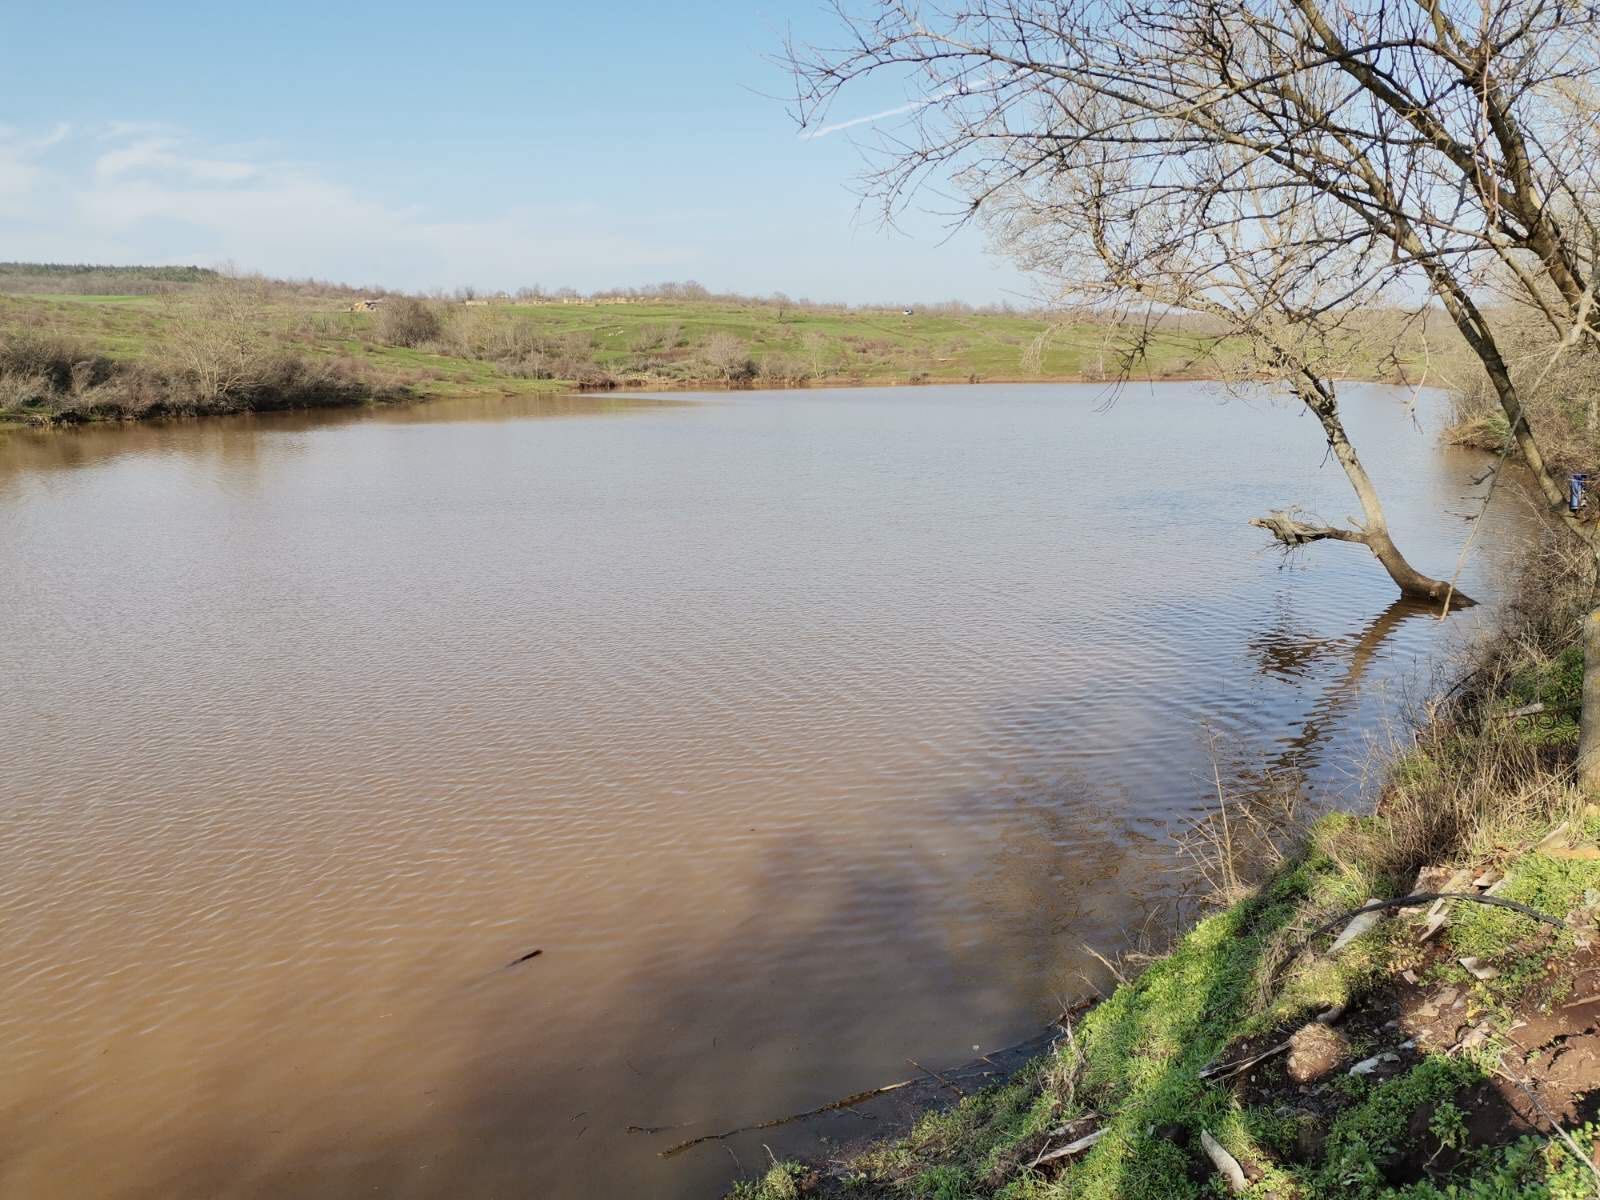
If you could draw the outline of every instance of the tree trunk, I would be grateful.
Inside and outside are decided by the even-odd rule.
[[[1297,395],[1323,426],[1328,445],[1344,470],[1362,506],[1364,522],[1360,530],[1338,540],[1362,541],[1369,548],[1405,597],[1438,602],[1449,600],[1461,606],[1472,605],[1471,599],[1455,591],[1450,583],[1431,578],[1416,570],[1403,555],[1390,536],[1381,501],[1342,425],[1333,389],[1318,378],[1309,377],[1295,388]]]
[[[1600,795],[1600,608],[1586,613],[1583,624],[1583,643],[1584,659],[1579,720],[1578,783],[1584,792],[1591,796]]]

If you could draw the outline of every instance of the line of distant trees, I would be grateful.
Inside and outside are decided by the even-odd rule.
[[[931,303],[902,303],[890,302],[855,304],[792,297],[781,290],[766,294],[713,290],[695,280],[662,282],[641,286],[618,286],[585,292],[569,286],[549,288],[536,284],[509,291],[486,291],[471,287],[432,290],[429,298],[461,302],[475,300],[529,303],[602,303],[606,302],[659,303],[713,303],[784,310],[843,312],[890,309],[902,309],[939,315],[1015,315],[1038,311],[1034,306],[1020,306],[1007,302],[976,305],[955,299]]]
[[[762,295],[732,291],[716,291],[693,279],[581,291],[572,287],[523,286],[513,291],[488,291],[469,286],[419,293],[434,300],[462,302],[481,299],[538,303],[626,301],[631,302],[703,302],[788,310],[841,312],[905,308],[934,315],[1010,315],[1038,311],[1037,307],[1005,303],[976,305],[957,300],[923,303],[849,304],[791,297],[781,290]],[[121,265],[0,261],[0,293],[68,292],[76,294],[152,294],[246,276],[230,267],[215,268],[190,265]],[[252,273],[247,277],[278,289],[303,295],[401,295],[403,291],[377,286],[356,286],[313,278],[271,279]]]

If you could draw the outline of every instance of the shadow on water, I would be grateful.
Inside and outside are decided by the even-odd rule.
[[[634,961],[605,1003],[556,1036],[537,1016],[539,996],[563,988],[563,962],[583,953],[582,931],[537,935],[544,954],[523,964],[485,963],[477,976],[433,981],[435,1009],[414,1019],[420,1036],[445,1028],[462,1040],[448,1055],[449,1073],[422,1081],[414,1118],[385,1128],[346,1123],[321,1135],[267,1111],[254,1128],[215,1115],[191,1119],[168,1143],[157,1140],[132,1195],[352,1195],[712,1196],[774,1155],[826,1156],[832,1146],[902,1130],[915,1106],[845,1108],[804,1121],[709,1142],[667,1160],[659,1151],[687,1139],[792,1114],[921,1073],[911,1060],[940,1071],[1036,1032],[1049,1014],[1036,1010],[997,1032],[993,1006],[971,980],[993,977],[995,989],[1016,988],[1018,975],[1055,976],[1058,1001],[1078,999],[1062,982],[1078,971],[1091,983],[1106,979],[1081,949],[1086,941],[1110,953],[1169,893],[1162,887],[1143,893],[1121,873],[1171,844],[1132,829],[1108,806],[1089,803],[1088,779],[1067,771],[1015,774],[980,793],[958,792],[937,799],[954,821],[1009,805],[1028,812],[1027,835],[993,844],[984,878],[951,880],[932,857],[911,855],[891,868],[853,869],[801,835],[765,852],[747,921],[686,959],[659,952]],[[1371,619],[1355,636],[1318,639],[1276,629],[1252,643],[1263,674],[1343,664],[1268,770],[1303,770],[1325,747],[1390,638],[1431,610],[1397,603]],[[811,975],[811,965],[835,955],[836,930],[885,912],[897,913],[899,934],[860,962],[901,1034],[885,1039],[880,1021],[859,1022]],[[1016,919],[993,943],[958,940],[937,916],[936,892],[952,886],[983,890],[993,908]],[[1206,1017],[1235,1004],[1250,972],[1240,969],[1211,979],[1182,1038],[1186,1072],[1220,1049],[1206,1040]],[[213,1062],[194,1083],[195,1114],[251,1085],[230,1062]],[[921,1102],[948,1101],[939,1088],[922,1088]],[[262,1012],[258,1032],[265,1040],[276,1018]],[[685,1052],[700,1056],[701,1069],[683,1070]],[[371,1081],[350,1080],[352,1097]],[[1130,1045],[1146,1035],[1130,1027]]]
[[[840,1110],[814,1121],[750,1133],[663,1158],[659,1152],[688,1138],[795,1112],[918,1073],[910,1057],[941,1070],[960,1057],[954,1046],[928,1048],[927,1028],[964,1027],[969,1042],[985,1044],[991,1017],[967,989],[937,985],[992,968],[986,947],[955,945],[937,922],[915,916],[927,877],[854,874],[820,896],[796,888],[811,875],[816,846],[796,838],[764,862],[756,912],[771,913],[780,933],[759,917],[689,961],[658,958],[636,963],[607,1008],[630,1012],[621,1026],[603,1011],[558,1043],[527,1013],[542,992],[563,987],[563,963],[582,948],[553,937],[540,957],[519,965],[487,964],[483,975],[440,983],[439,1009],[467,1006],[479,1019],[478,1044],[457,1047],[458,1074],[430,1081],[424,1115],[404,1128],[343,1129],[309,1137],[277,1126],[269,1115],[248,1132],[220,1118],[201,1118],[185,1128],[181,1152],[152,1154],[135,1195],[383,1196],[716,1196],[733,1179],[762,1167],[768,1154],[825,1154],[828,1144],[888,1130],[871,1111]],[[854,1023],[825,989],[813,987],[805,965],[829,954],[832,935],[852,914],[905,907],[905,936],[881,948],[879,967],[891,978],[907,963],[904,986],[883,988],[904,1034],[888,1046],[875,1025]],[[243,1076],[213,1066],[195,1086],[199,1114],[249,1085]],[[696,1047],[721,1070],[681,1070],[684,1047]],[[1040,877],[1030,901],[1047,907],[1052,884]],[[802,902],[808,911],[801,928],[782,918]],[[620,1091],[612,1086],[619,1073],[635,1082]],[[417,1025],[432,1028],[449,1022],[424,1018]],[[264,1013],[259,1033],[267,1035],[272,1017]],[[727,1030],[742,1031],[732,1046]]]

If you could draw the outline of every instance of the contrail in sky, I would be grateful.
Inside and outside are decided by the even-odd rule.
[[[815,140],[846,129],[910,112],[932,103],[939,97],[930,97],[878,112],[830,124],[811,131],[805,131],[800,134],[801,140]]]

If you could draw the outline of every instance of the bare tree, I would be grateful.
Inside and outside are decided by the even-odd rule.
[[[263,340],[263,317],[268,303],[260,281],[232,278],[206,285],[204,289],[188,297],[171,296],[167,301],[172,313],[170,348],[174,359],[188,377],[199,400],[212,407],[229,405],[257,376],[266,347]]]
[[[752,361],[747,344],[735,335],[722,331],[716,331],[708,337],[702,348],[702,354],[707,364],[726,382],[730,384],[746,380],[754,376],[757,370],[756,364]]]
[[[1437,594],[1437,583],[1410,570],[1388,536],[1375,495],[1341,426],[1335,390],[1341,329],[1354,309],[1381,301],[1409,305],[1418,317],[1438,302],[1481,365],[1514,438],[1551,509],[1596,551],[1595,524],[1566,510],[1566,490],[1551,471],[1485,307],[1497,297],[1528,308],[1548,324],[1558,350],[1600,339],[1593,278],[1600,237],[1595,171],[1600,170],[1600,9],[1558,0],[1076,0],[970,0],[956,11],[883,0],[856,15],[839,9],[848,38],[838,50],[789,47],[800,122],[817,129],[840,93],[868,75],[902,75],[917,96],[886,140],[867,189],[890,217],[925,180],[947,178],[960,192],[963,216],[997,220],[1005,243],[1023,262],[1125,319],[1135,332],[1130,362],[1139,354],[1138,324],[1171,307],[1220,315],[1248,345],[1249,366],[1288,385],[1318,420],[1364,506],[1364,524],[1347,531],[1267,518],[1278,537],[1365,541],[1408,594]],[[1579,767],[1586,788],[1600,791],[1600,609],[1585,621],[1585,700]]]
[[[827,336],[818,330],[813,330],[806,333],[802,343],[810,374],[814,378],[820,378],[825,374],[832,345]]]

